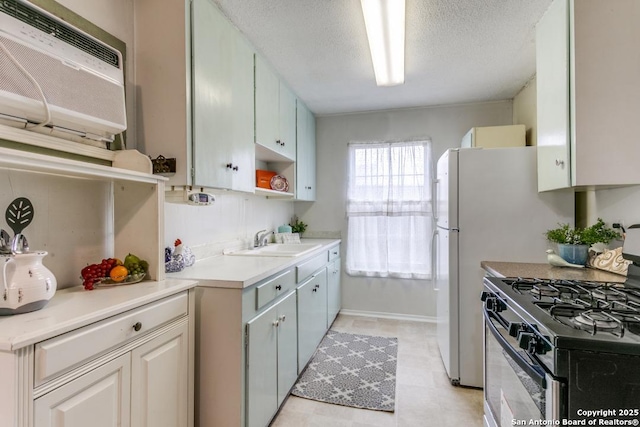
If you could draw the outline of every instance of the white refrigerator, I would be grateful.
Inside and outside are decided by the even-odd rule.
[[[433,261],[434,281],[437,297],[437,340],[443,362],[452,384],[483,388],[483,323],[480,298],[484,271],[480,265],[482,261],[533,262],[547,263],[545,250],[549,247],[543,232],[561,223],[574,224],[574,195],[572,190],[537,193],[536,147],[518,147],[514,148],[470,148],[450,149],[438,160],[435,190],[435,221]]]

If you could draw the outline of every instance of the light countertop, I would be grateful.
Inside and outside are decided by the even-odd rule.
[[[548,264],[537,263],[500,262],[494,261],[481,261],[481,267],[493,275],[499,277],[516,277],[546,279],[555,279],[576,280],[606,282],[619,283],[624,283],[627,277],[592,268],[581,268],[559,267],[552,266]]]
[[[178,293],[196,286],[198,282],[182,280],[168,279],[163,281],[145,281],[132,285],[96,288],[92,291],[88,291],[79,286],[58,290],[53,297],[44,308],[33,312],[9,316],[0,316],[0,351],[14,351],[21,348],[124,312]]]
[[[227,255],[222,255],[205,258],[197,261],[194,265],[176,273],[168,273],[167,277],[178,279],[185,279],[198,280],[198,287],[213,287],[243,289],[279,272],[317,255],[340,243],[341,239],[303,239],[302,243],[316,243],[322,246],[306,254],[296,257],[239,256]]]

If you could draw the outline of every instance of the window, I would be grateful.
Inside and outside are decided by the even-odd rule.
[[[411,141],[410,142],[358,143],[349,143],[349,174],[347,206],[348,230],[346,268],[347,274],[363,276],[426,279],[431,275],[430,239],[432,228],[431,176],[430,141]]]

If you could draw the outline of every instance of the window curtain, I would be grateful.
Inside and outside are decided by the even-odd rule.
[[[358,276],[428,279],[431,274],[430,234],[432,230],[431,159],[430,141],[355,143],[349,144],[349,171],[346,213],[348,222],[346,273]]]

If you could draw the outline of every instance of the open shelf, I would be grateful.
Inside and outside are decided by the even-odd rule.
[[[294,195],[294,193],[280,191],[272,190],[267,189],[259,187],[255,187],[255,194],[258,195],[266,196],[270,198],[291,199],[293,199]]]

